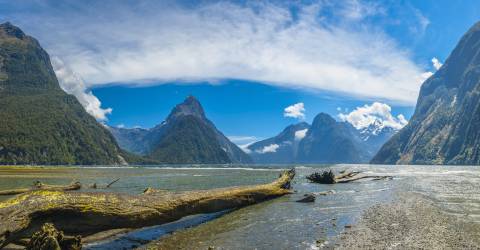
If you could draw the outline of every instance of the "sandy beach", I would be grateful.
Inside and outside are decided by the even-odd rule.
[[[471,222],[466,217],[460,218],[446,213],[435,205],[432,201],[426,198],[421,195],[409,192],[399,194],[397,200],[391,203],[377,205],[367,210],[364,214],[359,222],[342,234],[334,247],[336,249],[480,249],[480,224]]]

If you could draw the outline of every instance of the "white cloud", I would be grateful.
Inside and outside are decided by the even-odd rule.
[[[237,136],[233,135],[231,136],[227,136],[228,139],[232,142],[238,145],[249,143],[251,143],[255,142],[259,140],[260,139],[254,136]]]
[[[435,57],[434,56],[431,60],[432,64],[436,71],[440,69],[443,64]],[[430,77],[434,74],[434,72],[428,71],[421,74],[420,78],[422,82],[429,78]]]
[[[290,117],[300,119],[305,119],[305,113],[304,103],[297,103],[295,104],[294,104],[285,108],[284,111],[284,116],[286,117]]]
[[[64,91],[75,96],[89,114],[96,118],[98,120],[103,121],[107,120],[106,115],[112,112],[112,108],[107,108],[105,109],[101,108],[101,102],[92,92],[88,90],[86,84],[81,77],[66,66],[62,60],[57,57],[52,57],[52,65],[61,87]]]
[[[261,154],[270,153],[275,153],[280,146],[277,144],[271,144],[267,146],[266,146],[262,149],[261,150],[257,150],[256,152]]]
[[[123,124],[119,124],[115,127],[120,128],[125,128],[125,125]]]
[[[260,140],[260,139],[254,136],[227,136],[228,139],[235,144],[246,153],[251,153],[251,150],[247,147],[254,143]]]
[[[439,70],[443,64],[435,57],[431,59],[431,61],[433,65],[433,67],[437,70]]]
[[[400,114],[395,118],[391,113],[391,107],[383,103],[375,102],[371,105],[367,104],[361,107],[358,107],[353,111],[347,114],[339,114],[338,116],[342,121],[346,121],[352,124],[355,128],[360,129],[368,127],[371,124],[377,121],[381,122],[383,127],[390,127],[396,129],[400,129],[405,126],[408,122],[402,114]]]
[[[299,141],[303,139],[305,137],[308,130],[309,129],[305,129],[301,130],[295,131],[295,140]]]
[[[90,6],[86,7],[83,1],[74,1],[66,5],[45,2],[25,9],[23,13],[8,13],[28,32],[36,36],[52,55],[59,56],[76,72],[86,80],[87,86],[107,84],[158,84],[169,81],[214,80],[226,78],[242,79],[262,82],[276,86],[333,91],[367,99],[378,98],[409,104],[415,104],[424,70],[414,63],[408,51],[399,47],[382,29],[369,22],[359,24],[359,20],[368,16],[384,15],[381,7],[359,1],[349,1],[345,4],[334,4],[334,10],[323,11],[333,5],[326,0],[309,5],[251,1],[242,4],[208,1],[186,7],[179,3],[164,1],[103,1],[89,2]],[[338,16],[325,13],[342,13]],[[291,9],[298,9],[294,15]]]

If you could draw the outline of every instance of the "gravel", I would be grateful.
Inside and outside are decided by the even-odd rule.
[[[391,203],[377,205],[367,210],[358,223],[349,228],[342,234],[334,247],[336,249],[480,249],[480,224],[469,222],[467,217],[461,218],[451,214],[447,214],[442,210],[434,205],[434,202],[418,194],[412,193],[403,193],[398,195],[398,199]]]

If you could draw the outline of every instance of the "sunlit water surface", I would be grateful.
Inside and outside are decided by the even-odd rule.
[[[344,230],[346,225],[354,224],[365,209],[379,203],[388,202],[395,198],[395,193],[407,191],[423,194],[447,212],[476,223],[480,223],[480,168],[472,166],[393,166],[367,165],[245,166],[199,166],[109,168],[105,167],[29,169],[23,170],[0,169],[0,189],[8,189],[28,186],[37,180],[50,184],[67,184],[76,179],[86,186],[93,183],[105,185],[115,179],[120,178],[108,191],[139,194],[147,187],[168,190],[181,191],[266,183],[272,181],[285,169],[296,167],[297,173],[293,187],[295,194],[225,213],[205,215],[186,218],[180,222],[134,232],[127,237],[87,246],[89,249],[122,248],[138,247],[153,239],[159,239],[159,246],[166,248],[205,249],[211,246],[228,249],[314,249],[323,244],[329,245],[335,241],[335,237]],[[373,175],[394,175],[394,180],[376,181],[361,181],[344,184],[324,185],[310,183],[305,179],[306,175],[328,167],[336,171],[345,170],[360,171]],[[333,190],[333,194],[324,196],[319,194],[315,203],[300,203],[294,202],[307,193],[316,193]],[[105,191],[101,189],[91,190],[87,187],[86,191]]]

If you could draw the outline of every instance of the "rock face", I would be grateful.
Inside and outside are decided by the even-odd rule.
[[[18,28],[8,23],[0,24],[0,164],[78,164],[82,165],[95,164],[116,164],[125,163],[122,153],[111,134],[91,116],[87,113],[75,97],[65,93],[60,87],[50,62],[49,56],[34,38],[26,35]]]
[[[234,144],[227,139],[221,132],[217,130],[213,123],[206,118],[203,108],[196,98],[189,96],[184,102],[176,106],[164,122],[149,130],[141,129],[126,129],[110,128],[110,129],[122,148],[127,150],[145,155],[152,159],[157,160],[162,163],[251,163],[252,161],[250,157]]]
[[[286,128],[278,135],[274,137],[254,143],[247,147],[248,151],[255,163],[269,163],[273,164],[277,163],[282,164],[295,163],[297,159],[298,147],[299,143],[305,136],[310,126],[308,123],[303,122],[297,124],[291,125]]]
[[[461,164],[476,165],[480,164],[480,23],[477,23],[464,35],[443,66],[432,76],[424,82],[421,88],[415,112],[408,125],[395,135],[385,144],[371,162],[377,164]]]

